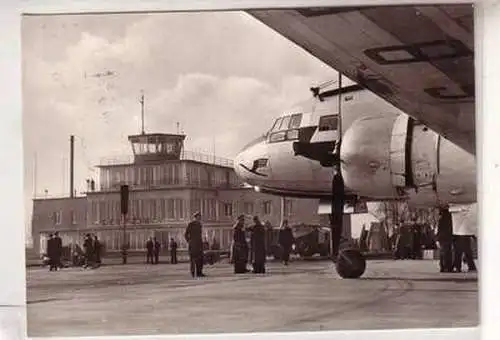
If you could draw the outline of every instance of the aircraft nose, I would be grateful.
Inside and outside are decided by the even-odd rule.
[[[249,145],[245,146],[239,154],[235,157],[234,164],[234,170],[239,177],[249,184],[253,185],[257,185],[260,179],[265,179],[269,174],[269,161],[266,154],[266,146],[264,141],[260,138]]]
[[[247,165],[247,161],[246,160],[247,158],[246,151],[244,150],[237,154],[237,155],[234,160],[234,169],[237,175],[243,179],[247,179],[244,177],[246,177],[243,171],[242,172],[243,168],[241,165]]]

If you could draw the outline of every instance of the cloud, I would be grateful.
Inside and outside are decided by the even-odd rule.
[[[23,19],[23,79],[24,143],[26,164],[25,181],[25,195],[28,204],[33,190],[33,154],[38,155],[38,192],[47,187],[52,194],[64,191],[62,178],[67,175],[63,166],[63,158],[69,154],[69,134],[76,135],[76,186],[83,189],[86,177],[91,175],[89,167],[96,164],[102,157],[131,153],[126,136],[140,132],[140,91],[144,90],[146,98],[145,115],[146,129],[151,132],[175,132],[177,121],[188,136],[186,148],[212,152],[214,138],[217,155],[232,158],[243,145],[269,128],[274,118],[297,102],[309,98],[309,85],[336,77],[334,71],[264,25],[243,13],[226,13],[177,13],[148,15],[31,17]]]

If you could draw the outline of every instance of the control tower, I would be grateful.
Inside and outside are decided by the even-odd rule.
[[[185,135],[181,134],[175,134],[145,133],[144,124],[144,93],[142,92],[140,101],[141,107],[141,115],[142,131],[140,135],[132,135],[127,138],[131,144],[134,157],[134,163],[139,164],[156,163],[168,160],[180,160],[184,145]]]
[[[181,134],[168,134],[150,133],[146,134],[145,133],[138,135],[132,135],[127,138],[131,144],[134,157],[134,163],[139,164],[152,163],[156,163],[168,160],[180,160],[184,145],[185,135]]]

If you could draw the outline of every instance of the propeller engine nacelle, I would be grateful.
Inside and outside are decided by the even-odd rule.
[[[426,206],[447,203],[471,203],[476,201],[476,170],[475,157],[406,115],[388,114],[364,117],[354,122],[347,130],[343,138],[341,152],[342,172],[346,188],[361,196],[379,199],[401,199],[408,200],[410,204]]]

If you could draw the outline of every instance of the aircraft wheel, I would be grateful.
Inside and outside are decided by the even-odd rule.
[[[339,275],[343,278],[349,279],[353,279],[361,277],[364,273],[366,268],[366,261],[363,255],[359,250],[355,249],[345,249],[340,251],[335,264],[336,270]]]

